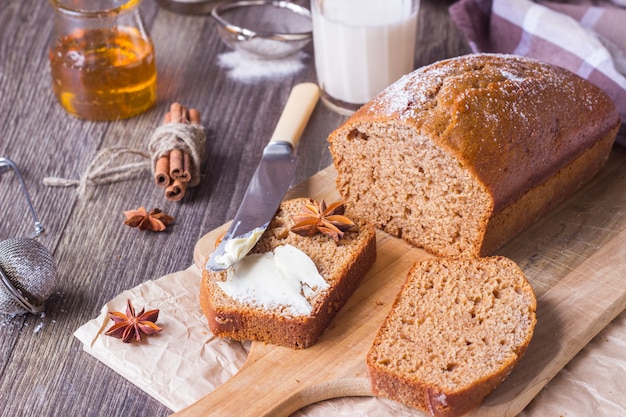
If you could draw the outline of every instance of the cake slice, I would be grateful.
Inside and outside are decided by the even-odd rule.
[[[379,331],[367,356],[367,365],[374,394],[429,412],[434,416],[460,416],[481,404],[485,397],[506,378],[522,357],[532,337],[536,320],[536,299],[532,288],[520,268],[512,261],[503,257],[496,256],[485,258],[461,259],[442,258],[426,260],[413,266],[388,316]]]
[[[300,198],[283,202],[264,234],[248,255],[239,263],[225,271],[212,272],[204,268],[200,291],[201,306],[208,320],[209,327],[215,335],[240,340],[254,340],[294,348],[305,348],[316,342],[332,319],[344,305],[357,287],[361,279],[374,262],[376,255],[375,228],[371,225],[346,213],[344,215],[355,224],[342,234],[327,230],[320,234],[313,224],[301,226],[292,230],[296,224],[293,218],[307,210],[306,206],[319,207],[318,203],[310,199]]]

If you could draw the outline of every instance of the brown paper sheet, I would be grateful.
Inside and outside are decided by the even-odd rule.
[[[195,402],[218,387],[235,374],[245,361],[250,344],[215,338],[209,330],[199,305],[198,296],[201,272],[194,264],[186,270],[173,273],[152,281],[147,281],[118,295],[103,307],[99,316],[80,327],[74,334],[83,344],[83,349],[173,411],[177,411]],[[626,386],[622,380],[626,372],[626,312],[622,312],[550,382],[520,416],[525,417],[561,416],[565,417],[584,416],[626,416]],[[398,417],[421,416],[425,414],[391,401],[369,397],[334,399],[311,405],[295,413],[294,417],[319,417],[331,415],[372,417],[393,415]],[[143,342],[126,344],[117,339],[103,335],[113,322],[108,317],[108,311],[125,311],[127,298],[131,300],[138,311],[143,307],[161,310],[157,323],[164,329],[159,334],[145,338]]]

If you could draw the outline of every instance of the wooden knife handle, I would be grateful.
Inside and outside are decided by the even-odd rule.
[[[272,136],[270,142],[276,142],[278,141],[290,143],[295,150],[298,144],[303,131],[317,103],[320,93],[318,85],[314,83],[309,82],[295,85],[292,89],[286,103]]]

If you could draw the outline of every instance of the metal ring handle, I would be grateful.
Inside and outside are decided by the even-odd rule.
[[[29,209],[32,216],[34,220],[35,230],[29,237],[33,238],[37,237],[45,231],[44,227],[38,218],[23,179],[20,172],[15,163],[11,160],[5,157],[0,157],[0,174],[1,174],[10,168],[14,171],[21,185],[21,187],[26,198]]]

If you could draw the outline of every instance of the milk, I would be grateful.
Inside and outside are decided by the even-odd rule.
[[[318,81],[323,91],[323,96],[330,100],[333,104],[354,109],[367,102],[387,86],[414,69],[414,56],[417,22],[417,1],[397,0],[374,0],[370,1],[356,0],[314,0],[311,5],[312,9],[314,52]]]

